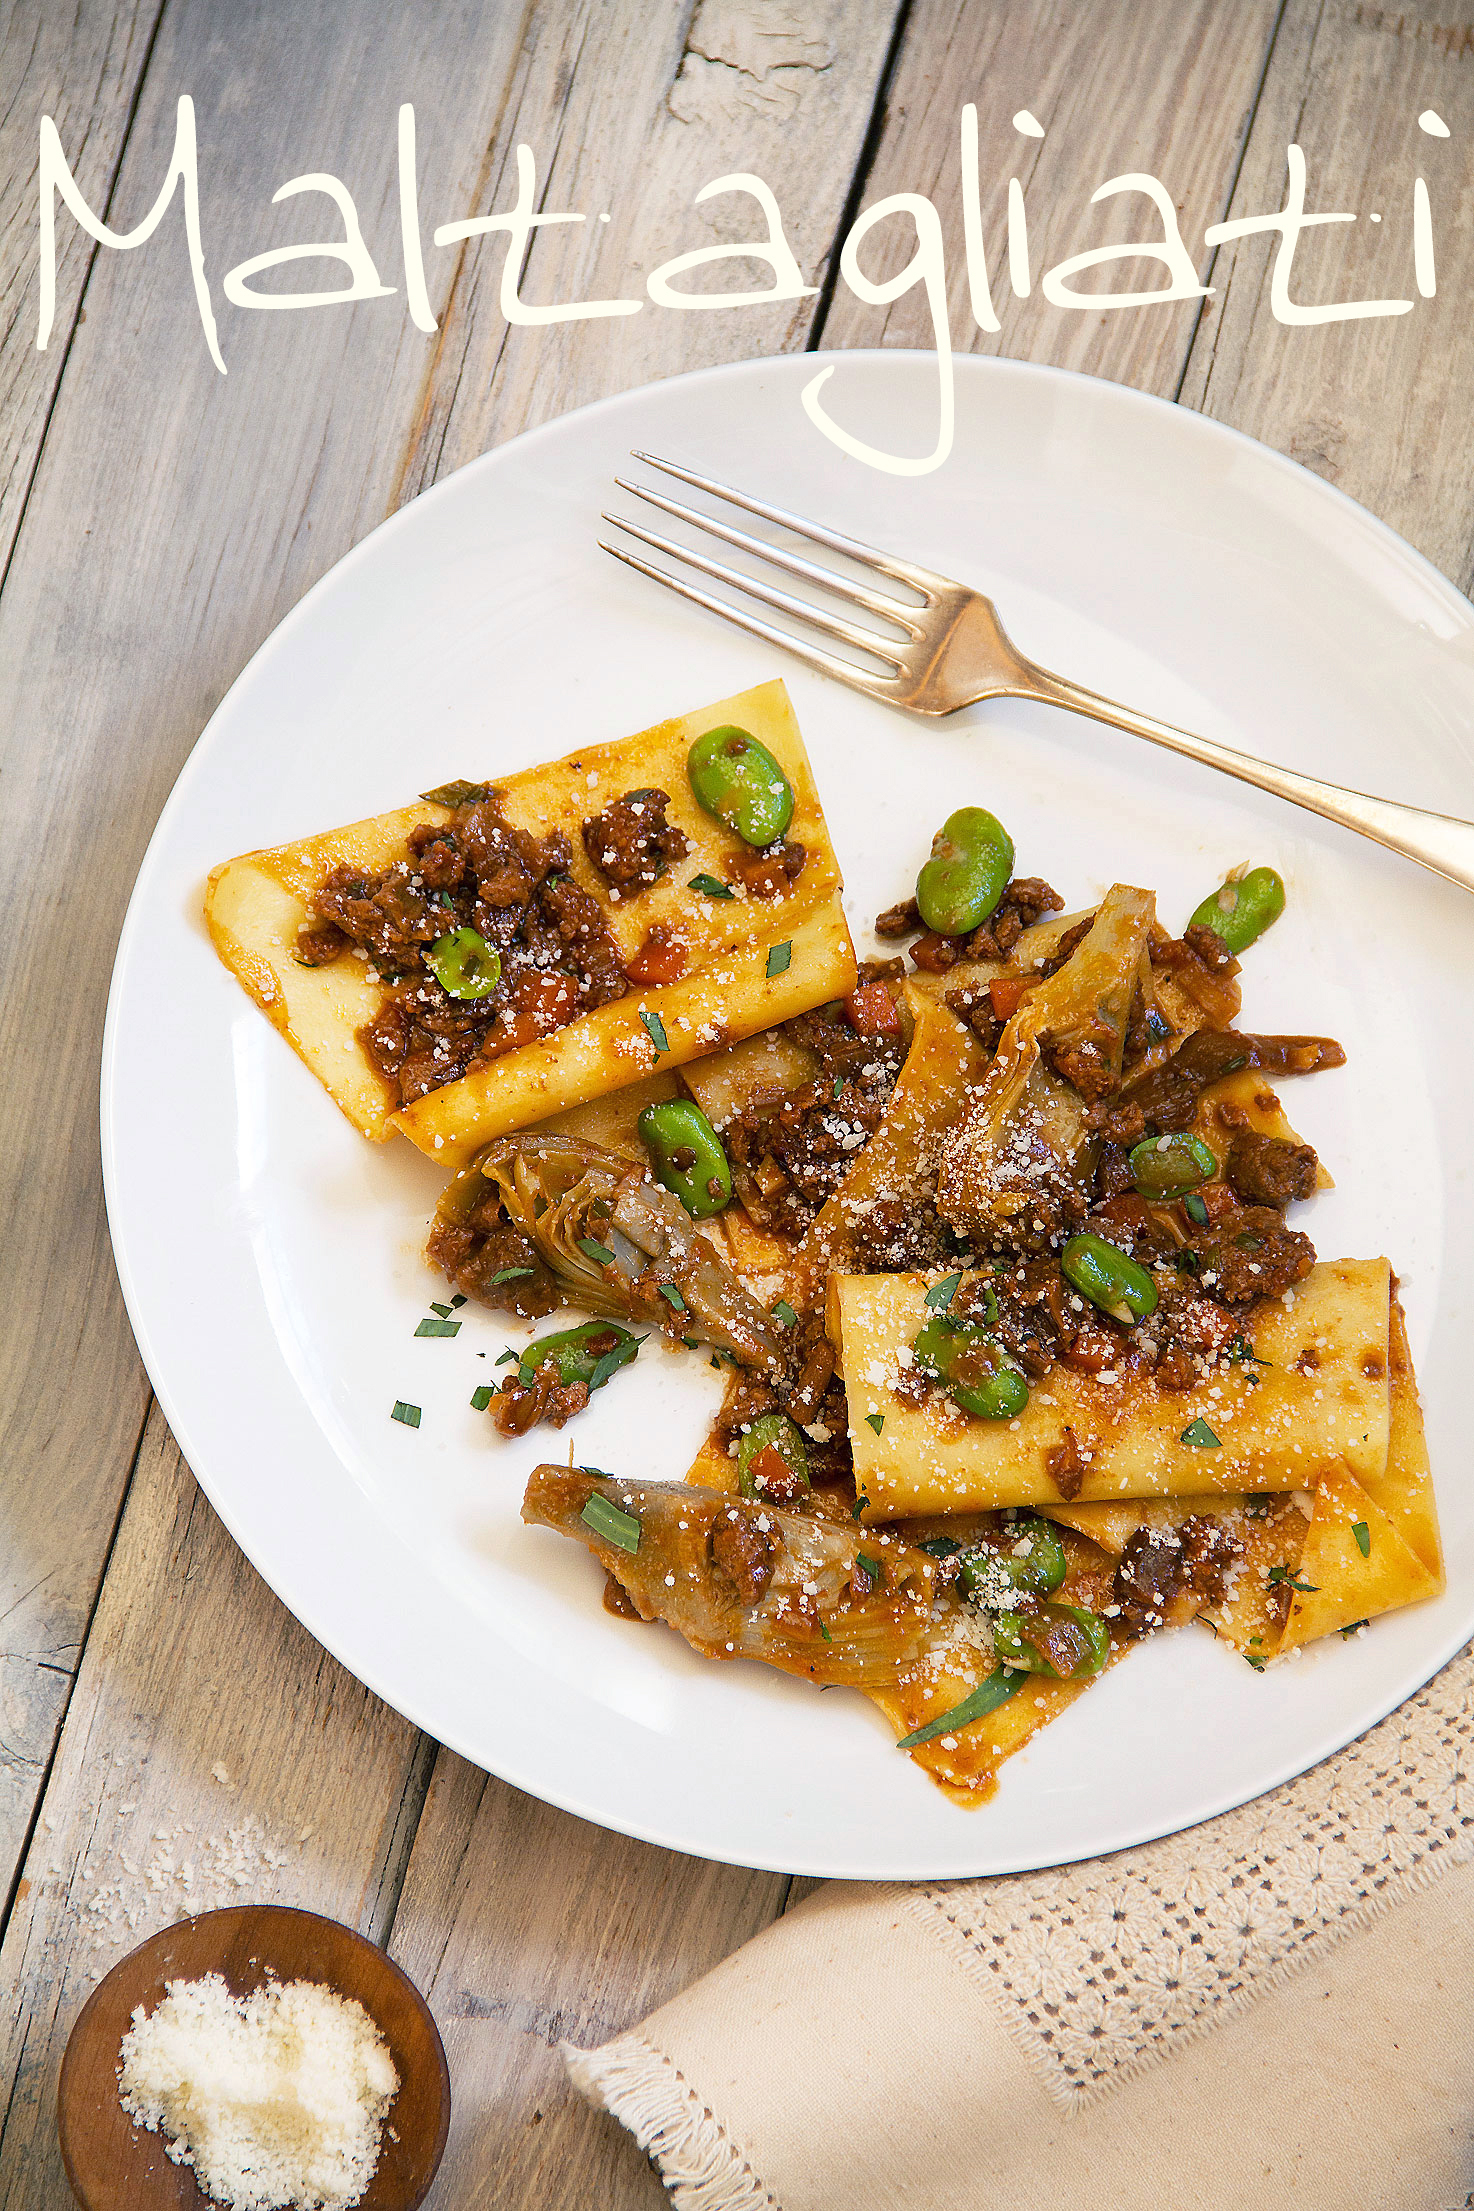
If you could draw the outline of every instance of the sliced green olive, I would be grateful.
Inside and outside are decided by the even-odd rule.
[[[1137,1193],[1148,1199],[1168,1200],[1180,1197],[1217,1174],[1218,1161],[1205,1140],[1182,1131],[1155,1138],[1148,1138],[1131,1149],[1128,1162]]]
[[[1240,878],[1227,880],[1194,910],[1189,926],[1207,927],[1219,935],[1232,953],[1239,954],[1255,942],[1282,914],[1286,900],[1285,885],[1276,871],[1266,866],[1250,870]]]
[[[1150,1273],[1116,1246],[1091,1233],[1079,1233],[1068,1240],[1061,1255],[1061,1269],[1073,1287],[1103,1311],[1125,1324],[1145,1319],[1156,1310],[1159,1295]]]
[[[1015,1593],[1040,1597],[1061,1586],[1067,1571],[1067,1558],[1058,1532],[1049,1521],[1031,1516],[1014,1522],[1009,1532],[1001,1539],[1002,1547],[980,1546],[966,1548],[959,1562],[958,1582],[966,1594],[996,1603],[1004,1583]]]
[[[776,1503],[791,1502],[793,1494],[810,1488],[806,1440],[800,1427],[784,1413],[775,1412],[760,1415],[739,1438],[738,1451],[739,1491],[746,1498],[767,1498]],[[775,1452],[784,1470],[781,1478],[767,1454]]]
[[[938,1313],[924,1325],[914,1342],[913,1353],[922,1371],[942,1382],[949,1396],[964,1411],[980,1419],[1010,1419],[1020,1414],[1029,1401],[1028,1383],[1022,1372],[1007,1360],[1005,1354],[983,1327],[968,1322],[955,1322]]]
[[[638,1116],[638,1130],[650,1153],[657,1180],[676,1195],[692,1217],[699,1219],[719,1213],[730,1201],[732,1194],[731,1170],[723,1147],[705,1113],[690,1099],[678,1098],[651,1104]]]
[[[537,1371],[548,1362],[554,1363],[560,1383],[566,1387],[582,1382],[592,1390],[603,1385],[615,1371],[635,1358],[642,1339],[608,1321],[594,1321],[535,1340],[521,1355],[518,1368],[518,1380],[529,1387]]]
[[[1103,1618],[1086,1608],[1050,1603],[1033,1612],[999,1613],[992,1622],[995,1654],[1004,1666],[1065,1679],[1085,1679],[1100,1672],[1110,1655],[1109,1631]]]
[[[795,803],[793,789],[775,756],[750,733],[733,725],[724,725],[702,734],[692,746],[688,758],[688,775],[694,795],[702,808],[755,847],[762,847],[783,836],[791,821]]]
[[[916,900],[921,917],[927,929],[946,936],[967,935],[994,912],[1011,877],[1014,857],[1013,841],[993,814],[979,807],[964,807],[951,814],[933,840],[932,853],[917,877]]]
[[[447,994],[459,1000],[478,1000],[491,996],[501,977],[501,957],[475,929],[466,925],[434,941],[424,953],[427,963]]]

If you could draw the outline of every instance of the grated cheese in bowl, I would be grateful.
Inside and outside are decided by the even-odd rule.
[[[201,2190],[230,2211],[345,2211],[360,2200],[377,2167],[383,2119],[400,2083],[386,2043],[362,2005],[318,1983],[270,1981],[247,1997],[233,1997],[222,1975],[168,1982],[165,1998],[150,2015],[137,2006],[120,2050],[120,2099],[124,2109],[146,2128],[163,2133],[169,2158],[192,2167]]]

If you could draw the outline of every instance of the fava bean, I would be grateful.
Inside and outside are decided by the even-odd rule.
[[[912,1347],[920,1369],[942,1383],[955,1404],[975,1418],[1010,1419],[1022,1412],[1029,1399],[1028,1383],[1022,1372],[1008,1361],[1000,1348],[982,1327],[936,1315],[923,1326]]]
[[[1231,952],[1240,954],[1259,938],[1282,914],[1286,900],[1285,885],[1275,869],[1259,866],[1238,879],[1229,879],[1194,910],[1189,926],[1206,927],[1221,937]]]
[[[995,1655],[1005,1666],[1064,1679],[1084,1679],[1100,1672],[1110,1655],[1109,1631],[1103,1618],[1086,1608],[1054,1603],[1044,1605],[1036,1612],[1000,1613],[992,1621]]]
[[[777,1412],[760,1415],[738,1439],[739,1491],[746,1498],[765,1498],[776,1504],[790,1504],[796,1496],[810,1488],[806,1440],[802,1430],[786,1414]]]
[[[636,1125],[650,1153],[657,1181],[677,1196],[687,1211],[697,1220],[719,1213],[732,1199],[732,1178],[725,1151],[706,1115],[692,1100],[680,1098],[654,1103],[643,1110]]]
[[[1014,850],[1012,840],[993,814],[979,807],[964,807],[953,812],[933,840],[932,853],[917,877],[916,902],[926,928],[944,936],[967,935],[995,911],[1012,873]]]
[[[1156,1310],[1159,1295],[1150,1273],[1117,1247],[1095,1234],[1081,1233],[1069,1238],[1061,1255],[1061,1269],[1073,1287],[1103,1311],[1125,1324],[1144,1319]]]
[[[959,1562],[958,1582],[967,1594],[986,1599],[992,1593],[994,1603],[1004,1580],[1015,1593],[1038,1596],[1057,1589],[1067,1576],[1067,1558],[1057,1530],[1046,1520],[1032,1517],[1014,1522],[1000,1549],[982,1546],[966,1548]],[[1028,1546],[1021,1556],[1015,1547],[1023,1543]]]
[[[436,940],[428,948],[424,957],[443,989],[454,999],[465,1001],[487,998],[496,988],[501,976],[501,957],[474,928],[467,926],[459,928]]]
[[[755,847],[762,847],[785,835],[794,811],[794,793],[783,770],[773,754],[748,732],[730,724],[706,732],[693,743],[688,758],[688,775],[694,795],[702,808]]]
[[[1205,1140],[1184,1131],[1156,1138],[1149,1138],[1133,1147],[1129,1154],[1129,1166],[1137,1193],[1148,1199],[1169,1200],[1181,1197],[1217,1174],[1218,1161]]]
[[[555,1366],[560,1383],[566,1387],[580,1382],[592,1389],[599,1387],[619,1368],[635,1358],[642,1339],[608,1321],[592,1321],[570,1330],[557,1332],[532,1342],[521,1355],[517,1377],[524,1387],[530,1386],[537,1371],[549,1361]]]

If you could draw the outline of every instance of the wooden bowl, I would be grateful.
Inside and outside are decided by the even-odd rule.
[[[388,2043],[401,2083],[384,2125],[379,2162],[362,2200],[362,2211],[415,2211],[430,2187],[445,2148],[450,2112],[449,2078],[443,2047],[430,2011],[410,1979],[372,1942],[338,1922],[304,1910],[277,1906],[241,1906],[209,1912],[159,1931],[118,1963],[97,1986],[75,2023],[63,2058],[58,2091],[58,2130],[67,2176],[84,2211],[208,2211],[191,2168],[170,2161],[162,2136],[132,2122],[119,2104],[119,2045],[139,2002],[150,2011],[164,1998],[166,1981],[219,1972],[234,1995],[248,1995],[270,1978],[313,1980],[361,2003]]]

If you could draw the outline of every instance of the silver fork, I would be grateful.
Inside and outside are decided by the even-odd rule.
[[[1472,822],[1345,789],[1271,765],[1125,707],[1033,664],[1013,645],[988,597],[922,566],[900,559],[650,453],[635,452],[636,461],[830,550],[919,596],[911,605],[644,485],[617,477],[619,488],[689,525],[894,627],[900,638],[845,618],[624,517],[606,513],[601,518],[652,548],[834,641],[880,660],[885,672],[875,672],[711,594],[615,545],[599,540],[602,549],[666,587],[874,699],[923,716],[942,716],[989,697],[1014,697],[1056,706],[1091,717],[1245,781],[1385,845],[1474,892],[1474,826]]]

